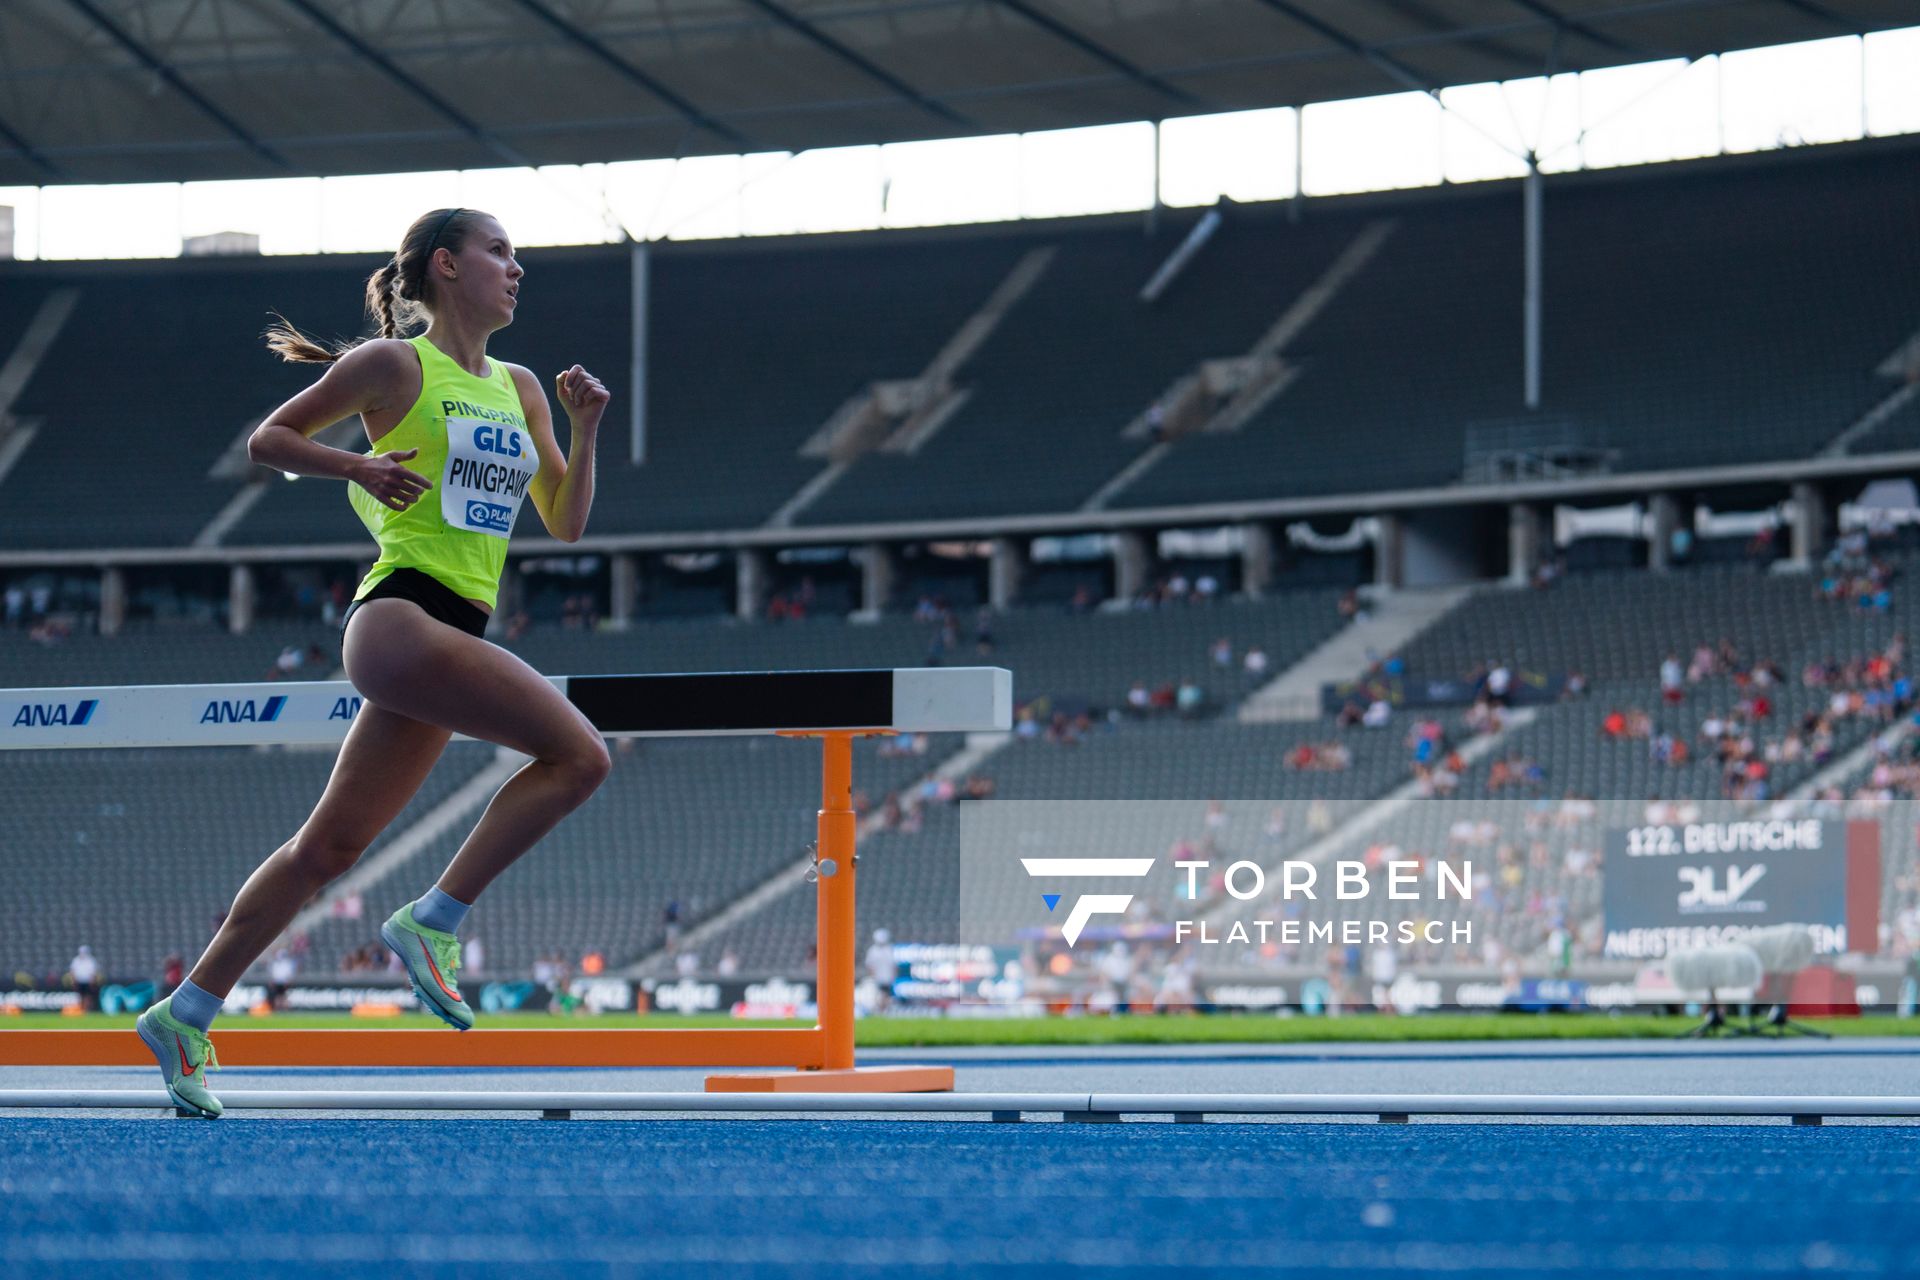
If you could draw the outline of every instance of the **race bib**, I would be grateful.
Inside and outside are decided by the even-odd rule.
[[[456,528],[508,538],[523,495],[539,464],[531,435],[524,429],[500,423],[450,416],[446,420],[448,446],[446,463],[440,488],[442,513],[445,523]]]

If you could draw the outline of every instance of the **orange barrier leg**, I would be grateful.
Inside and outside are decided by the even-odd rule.
[[[856,906],[856,816],[852,807],[852,740],[857,732],[837,731],[793,736],[820,736],[823,741],[822,806],[818,813],[816,864],[818,875],[816,999],[825,1066],[781,1075],[718,1075],[707,1078],[709,1092],[893,1092],[944,1091],[953,1089],[952,1068],[915,1066],[861,1067],[855,1066]]]

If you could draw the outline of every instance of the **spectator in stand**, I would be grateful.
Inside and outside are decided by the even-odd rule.
[[[1508,707],[1511,689],[1512,672],[1505,663],[1497,661],[1489,661],[1485,683],[1485,695],[1492,705],[1499,708]]]
[[[991,655],[995,649],[992,609],[986,605],[981,605],[976,612],[974,634],[976,653],[982,656]]]
[[[1214,641],[1209,650],[1210,659],[1215,666],[1223,669],[1231,666],[1233,662],[1233,648],[1230,638],[1220,637]]]
[[[1176,709],[1183,718],[1192,718],[1202,713],[1205,699],[1205,693],[1201,686],[1189,678],[1181,682],[1176,693]]]
[[[1624,739],[1627,735],[1627,718],[1624,712],[1617,707],[1610,710],[1601,722],[1601,736],[1612,739]]]
[[[1659,675],[1660,686],[1663,700],[1670,704],[1677,704],[1684,700],[1684,673],[1677,654],[1670,652],[1660,665]]]
[[[1249,677],[1256,679],[1263,679],[1268,669],[1268,658],[1263,649],[1256,644],[1247,650],[1243,662],[1244,670]]]
[[[175,952],[170,954],[164,959],[160,994],[161,998],[168,996],[178,987],[185,977],[184,959],[179,953]]]

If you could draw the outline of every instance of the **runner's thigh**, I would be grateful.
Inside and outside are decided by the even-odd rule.
[[[544,761],[606,761],[605,746],[595,726],[550,683],[520,658],[493,644],[435,620],[410,601],[385,597],[362,604],[349,623],[342,656],[350,680],[366,699],[401,714],[475,738],[497,743]]]

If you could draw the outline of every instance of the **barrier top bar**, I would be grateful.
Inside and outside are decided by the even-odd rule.
[[[1005,731],[1012,722],[1012,673],[998,666],[898,669],[567,676],[545,677],[609,737],[748,735],[833,730],[885,730],[897,732]],[[343,740],[363,701],[349,681],[0,689],[0,749],[204,746],[337,743]]]

